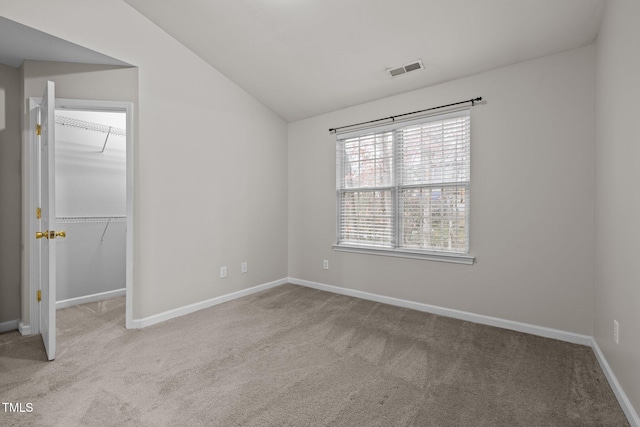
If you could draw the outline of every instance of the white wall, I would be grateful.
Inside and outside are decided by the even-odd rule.
[[[139,71],[138,133],[135,148],[135,235],[133,311],[134,318],[141,318],[287,276],[287,142],[286,123],[194,54],[122,1],[91,2],[76,0],[17,2],[1,0],[0,8],[5,17],[137,66]],[[224,280],[219,278],[218,267],[228,266],[229,274]],[[249,261],[249,273],[240,275],[241,261]],[[103,91],[118,90],[115,80],[112,85],[95,88]],[[66,91],[72,91],[76,81],[70,79]]]
[[[115,220],[109,221],[84,221],[64,220],[58,222],[58,229],[63,230],[67,233],[67,237],[63,239],[56,239],[55,243],[57,247],[56,264],[57,268],[56,301],[60,301],[87,296],[110,291],[120,290],[126,288],[126,220]]]
[[[56,216],[126,216],[126,137],[118,135],[110,135],[105,146],[106,133],[101,133],[74,127],[57,124],[55,153],[56,161]],[[119,128],[126,129],[126,113],[56,110],[56,115]]]
[[[640,157],[640,129],[637,124],[640,113],[640,85],[638,81],[640,74],[640,57],[638,53],[640,30],[637,20],[640,15],[640,1],[611,0],[607,4],[597,43],[596,113],[597,121],[596,188],[595,319],[594,336],[636,411],[640,413],[640,267],[636,257],[640,243],[640,199],[635,185],[640,181],[640,169],[637,162]],[[613,342],[613,319],[620,323],[620,334],[619,345]]]
[[[289,124],[289,272],[292,277],[588,335],[592,334],[593,298],[593,277],[594,83],[594,46],[579,49],[491,71],[439,85]],[[471,266],[331,251],[336,227],[335,199],[335,137],[327,132],[330,128],[468,99],[481,95],[488,103],[472,108],[472,171],[470,247],[478,262]],[[322,259],[329,259],[330,270],[323,270]]]
[[[20,316],[20,211],[20,119],[19,112],[20,100],[19,96],[20,88],[20,70],[0,64],[0,323],[18,320]]]

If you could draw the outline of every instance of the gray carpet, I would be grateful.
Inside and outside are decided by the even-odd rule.
[[[291,285],[286,285],[140,330],[124,330],[124,297],[58,311],[58,359],[47,363],[40,337],[22,337],[16,332],[0,334],[0,401],[33,403],[32,413],[6,414],[0,406],[0,425],[113,426],[132,425],[285,426],[624,426],[628,424],[590,348]]]

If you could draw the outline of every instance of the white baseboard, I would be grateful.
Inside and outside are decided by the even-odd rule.
[[[591,346],[591,338],[590,336],[534,325],[452,309],[401,299],[345,288],[289,277],[289,283],[295,284],[312,288],[387,304],[416,310],[477,323],[531,334],[535,335],[587,346]]]
[[[288,283],[286,277],[275,281],[259,285],[249,288],[203,301],[178,308],[154,315],[139,319],[133,319],[132,324],[132,329],[138,329],[153,325],[170,319],[188,314],[239,298],[246,296],[275,287]]]
[[[626,394],[617,379],[595,339],[596,338],[592,338],[591,346],[602,369],[619,403],[629,422],[632,427],[640,427],[640,418],[634,408]]]
[[[22,322],[19,322],[18,329],[21,335],[25,336],[27,335],[31,335],[32,333],[31,327],[30,325],[26,325]]]
[[[13,320],[9,321],[0,323],[0,333],[6,332],[14,330],[19,329],[19,325],[20,321],[18,320]]]
[[[126,294],[126,288],[116,290],[93,294],[59,301],[56,302],[56,309],[61,309],[66,308],[77,305],[93,302],[99,301],[116,297],[125,296]]]

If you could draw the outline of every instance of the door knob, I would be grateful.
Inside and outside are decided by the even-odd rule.
[[[59,237],[63,238],[67,236],[65,231],[55,231],[51,230],[51,231],[40,232],[36,232],[36,239],[46,238],[47,239],[54,239],[55,237]]]

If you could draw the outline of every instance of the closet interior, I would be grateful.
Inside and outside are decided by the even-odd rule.
[[[126,280],[126,113],[59,109],[56,113],[55,125],[55,201],[57,229],[66,231],[66,239],[56,239],[57,251],[57,282],[56,301],[64,306],[125,294]]]

